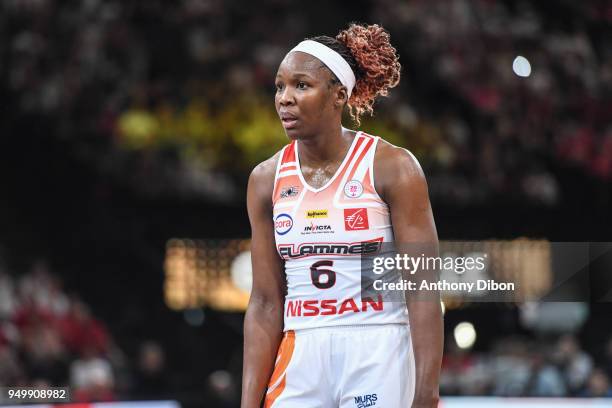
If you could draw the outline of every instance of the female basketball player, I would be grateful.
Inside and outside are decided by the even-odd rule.
[[[377,25],[364,26],[353,24],[334,38],[324,36],[301,42],[285,56],[277,72],[275,103],[278,114],[291,143],[270,159],[257,166],[250,176],[247,197],[252,234],[253,289],[245,319],[245,347],[242,396],[242,408],[270,407],[293,408],[436,407],[443,340],[442,318],[439,302],[411,300],[409,295],[402,304],[361,298],[360,255],[378,250],[381,242],[437,244],[437,235],[428,196],[426,181],[418,162],[409,152],[368,134],[343,128],[340,120],[345,105],[356,122],[363,113],[371,113],[375,98],[399,83],[400,64],[387,32]]]

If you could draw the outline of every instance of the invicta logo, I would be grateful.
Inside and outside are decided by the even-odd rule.
[[[327,218],[328,216],[328,210],[326,209],[322,210],[309,210],[307,211],[306,218]]]
[[[330,231],[332,230],[331,225],[316,225],[312,224],[304,227],[304,232],[315,232],[326,231]]]

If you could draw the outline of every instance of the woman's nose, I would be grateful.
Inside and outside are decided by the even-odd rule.
[[[295,103],[294,96],[292,91],[289,87],[285,87],[282,91],[279,98],[279,103],[282,105],[287,105]]]

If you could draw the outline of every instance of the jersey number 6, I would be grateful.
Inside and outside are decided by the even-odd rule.
[[[335,284],[336,280],[336,273],[330,269],[320,268],[326,266],[333,266],[333,261],[329,260],[323,260],[313,263],[310,268],[311,272],[311,279],[314,286],[320,289],[327,289],[331,287]],[[327,276],[327,279],[323,282],[321,282],[321,276]]]

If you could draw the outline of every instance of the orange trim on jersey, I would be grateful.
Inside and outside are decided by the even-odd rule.
[[[284,390],[286,386],[286,376],[283,376],[283,378],[280,383],[271,393],[267,394],[265,399],[264,408],[270,408]]]
[[[269,383],[271,387],[280,377],[285,371],[289,363],[292,356],[295,344],[295,333],[292,331],[288,331],[284,337],[279,348],[278,355],[278,360],[277,362]]]
[[[295,162],[295,158],[294,149],[295,141],[292,142],[284,147],[283,148],[282,153],[276,168],[273,190],[272,198],[273,204],[276,198],[277,192],[279,187],[280,179],[288,176],[281,174],[290,170],[295,170],[298,168],[294,165],[290,165],[283,168],[281,167],[285,164]]]
[[[286,167],[280,169],[279,174],[283,172],[293,170],[297,170],[297,167],[294,165],[290,165]]]
[[[356,143],[355,146],[350,155],[350,156],[343,167],[345,168],[339,169],[340,173],[338,173],[338,177],[337,180],[341,180],[344,173],[349,167],[351,162],[353,159],[356,153],[360,147],[363,142],[365,138],[360,135],[359,134],[359,139]]]
[[[367,143],[365,147],[356,161],[352,168],[349,176],[347,180],[351,180],[355,173],[361,162],[368,152],[369,148],[373,145],[374,139],[370,137],[368,137],[368,139]]]
[[[280,170],[282,163],[283,158],[287,149],[287,146],[284,146],[281,155],[278,160],[279,160],[276,165],[275,175],[273,188],[272,197],[272,201],[274,205],[276,195],[277,193],[279,181],[279,177]]]
[[[273,387],[275,388],[269,388],[265,400],[265,408],[270,408],[286,387],[286,370],[289,364],[293,354],[295,346],[295,331],[287,331],[282,340],[278,352],[274,370],[269,382],[269,387]],[[281,376],[283,377],[276,387],[274,386],[278,381]]]
[[[286,163],[295,161],[295,151],[294,147],[296,142],[292,141],[285,150],[285,151],[282,158],[281,165]]]

